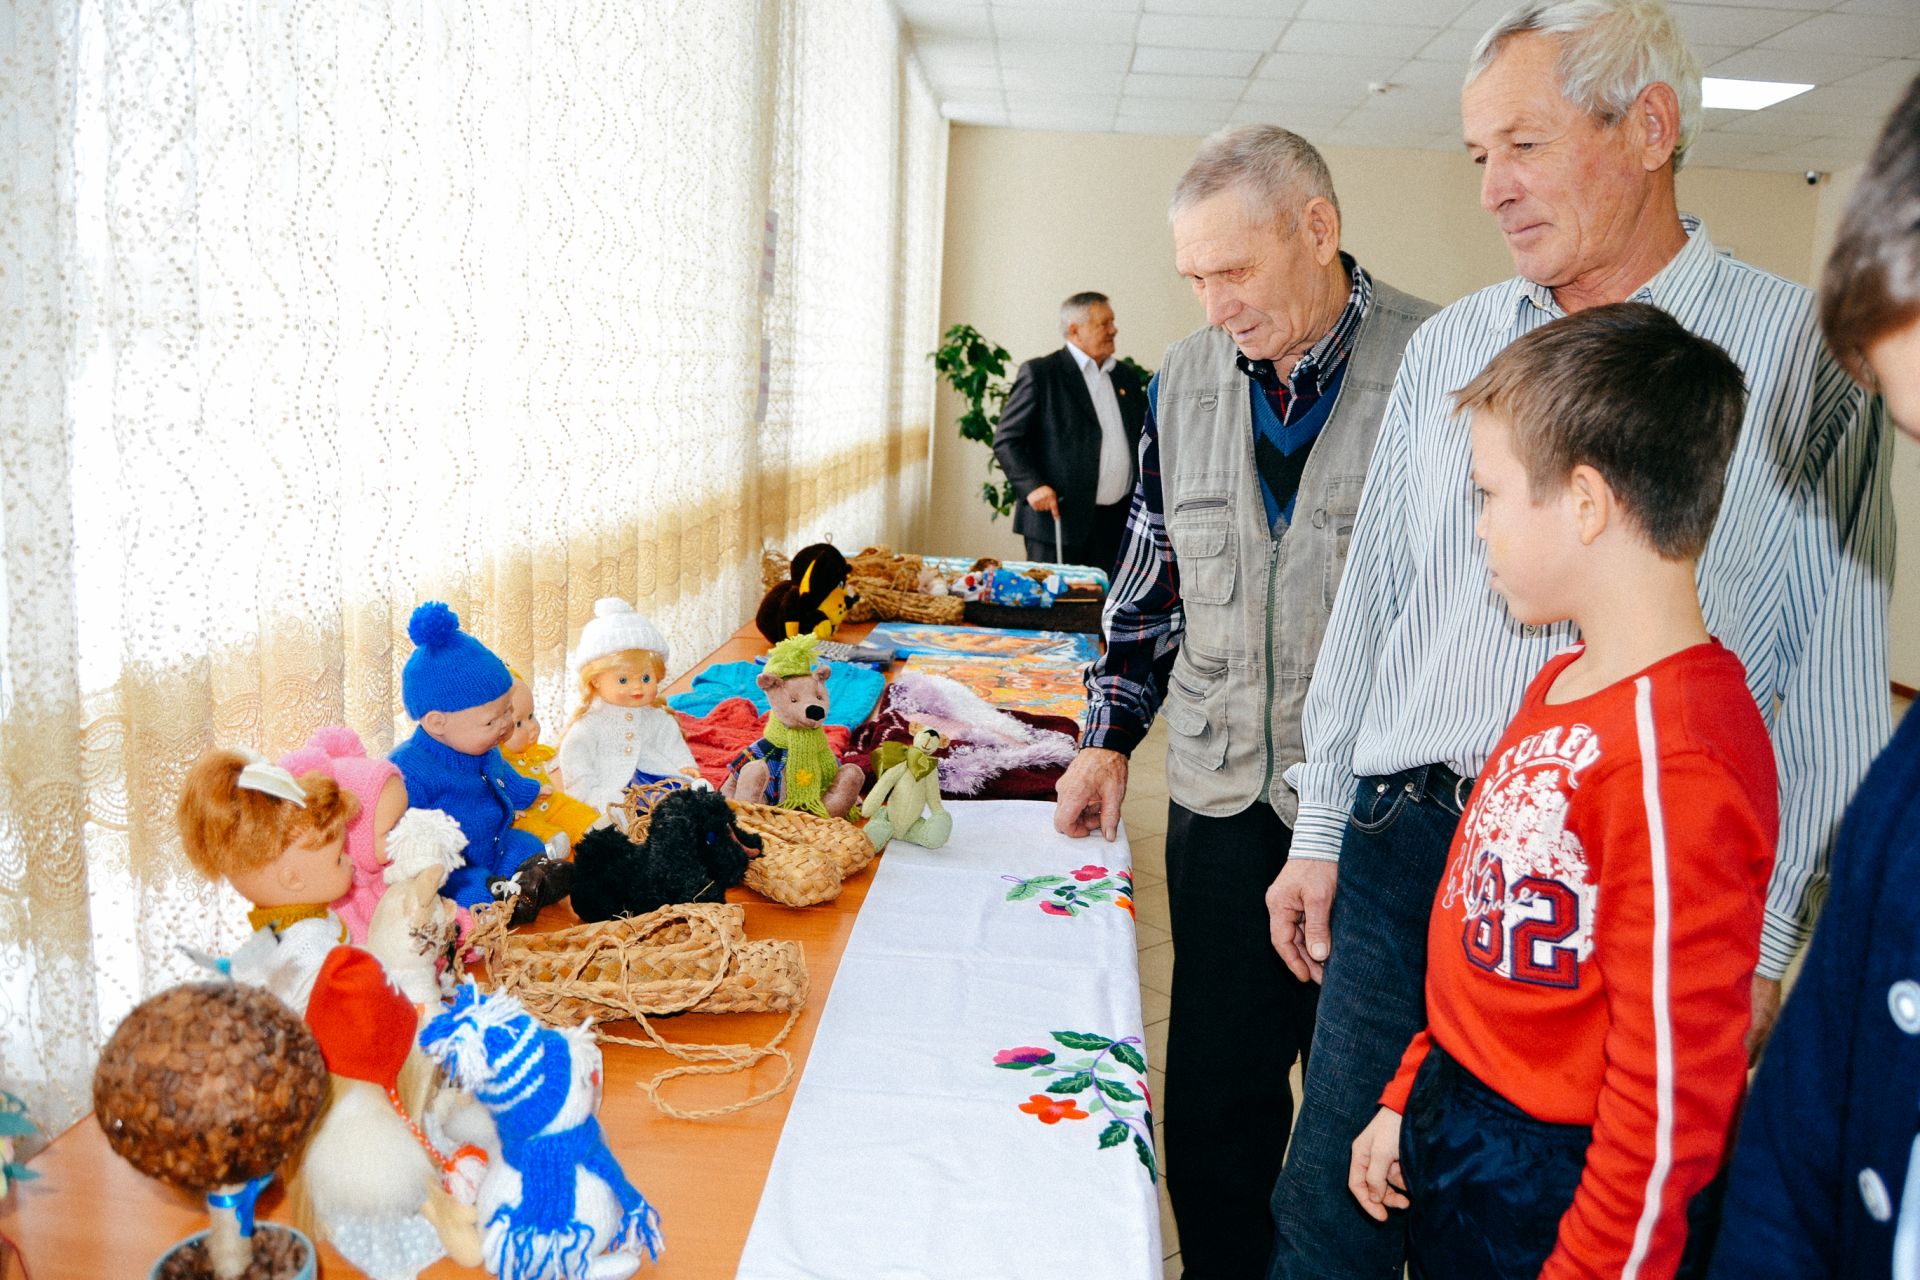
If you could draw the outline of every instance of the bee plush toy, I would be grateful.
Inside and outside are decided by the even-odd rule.
[[[756,615],[756,627],[771,644],[806,633],[823,640],[830,640],[846,615],[850,602],[848,587],[849,565],[843,554],[829,544],[823,543],[804,547],[792,557],[789,580],[775,584],[766,595]]]

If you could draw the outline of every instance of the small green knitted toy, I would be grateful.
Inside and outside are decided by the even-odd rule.
[[[755,683],[767,694],[771,708],[764,737],[741,752],[730,766],[722,794],[745,803],[769,803],[831,817],[844,817],[852,808],[864,779],[857,766],[842,766],[834,756],[822,728],[829,704],[826,689],[827,666],[816,663],[818,637],[806,634],[775,643]]]

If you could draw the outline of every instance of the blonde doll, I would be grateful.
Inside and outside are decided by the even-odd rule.
[[[664,680],[668,646],[658,629],[624,600],[606,597],[595,604],[595,617],[584,626],[573,664],[580,684],[580,702],[562,738],[554,770],[556,782],[605,817],[632,784],[684,777],[704,786],[692,755],[669,711],[656,704]]]

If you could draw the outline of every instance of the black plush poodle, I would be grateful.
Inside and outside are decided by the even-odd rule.
[[[688,789],[671,792],[653,808],[646,842],[638,845],[612,827],[591,831],[575,846],[572,907],[582,921],[599,921],[618,916],[640,915],[665,905],[692,902],[723,902],[726,888],[741,883],[749,859],[761,853],[761,837],[740,829],[726,800],[716,791]]]

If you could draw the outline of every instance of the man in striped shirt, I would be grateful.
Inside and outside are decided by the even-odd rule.
[[[1821,343],[1809,291],[1717,253],[1699,221],[1678,214],[1673,176],[1699,121],[1699,69],[1659,0],[1570,0],[1525,4],[1487,34],[1474,56],[1463,97],[1464,138],[1484,172],[1482,200],[1505,236],[1519,276],[1456,302],[1423,326],[1407,349],[1372,461],[1349,559],[1304,713],[1306,760],[1287,773],[1300,798],[1291,858],[1267,894],[1275,945],[1293,971],[1322,980],[1319,1023],[1288,1163],[1274,1190],[1275,1279],[1400,1276],[1402,1228],[1366,1217],[1345,1189],[1350,1147],[1394,1071],[1397,1052],[1422,1026],[1427,917],[1466,794],[1533,673],[1574,638],[1569,626],[1521,626],[1489,591],[1484,550],[1476,543],[1467,428],[1448,416],[1448,398],[1513,339],[1563,314],[1629,298],[1653,303],[1733,355],[1749,384],[1748,407],[1718,521],[1697,572],[1707,626],[1742,659],[1751,695],[1775,739],[1781,785],[1780,839],[1752,990],[1756,1045],[1777,1009],[1780,978],[1810,929],[1832,830],[1851,791],[1888,731],[1884,617],[1893,546],[1881,407],[1849,382]]]

